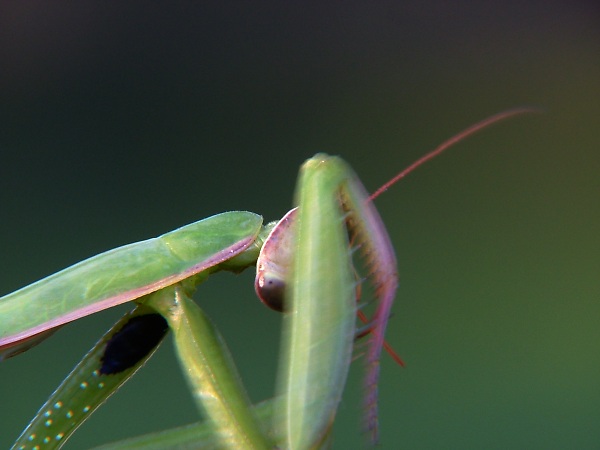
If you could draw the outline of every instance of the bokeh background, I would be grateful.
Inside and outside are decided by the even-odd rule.
[[[600,15],[596,1],[546,1],[464,2],[198,2],[194,3],[2,2],[0,6],[0,293],[7,293],[103,250],[154,236],[218,212],[243,208],[276,220],[290,207],[297,170],[302,161],[319,150],[344,156],[371,191],[428,150],[474,122],[504,109],[525,105],[544,107],[545,114],[520,117],[480,132],[408,177],[376,201],[396,248],[402,281],[387,337],[408,363],[404,370],[383,356],[380,392],[381,448],[434,449],[591,449],[600,447],[600,152]],[[68,325],[39,347],[0,364],[0,448],[7,448],[52,390],[94,342],[126,308],[116,308]],[[79,430],[67,447],[75,449],[194,421],[197,417],[168,342],[140,374]],[[251,273],[217,275],[199,289],[197,297],[226,337],[253,400],[273,395],[280,319],[254,299]],[[354,365],[335,431],[334,449],[360,448],[360,364]]]

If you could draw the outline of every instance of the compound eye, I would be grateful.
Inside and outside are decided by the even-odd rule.
[[[255,291],[262,302],[270,308],[280,312],[284,311],[284,301],[286,286],[286,280],[290,278],[290,268],[295,247],[294,240],[295,233],[294,218],[298,208],[294,208],[285,215],[271,230],[264,242],[257,260],[255,283]]]
[[[256,285],[256,292],[258,296],[265,305],[272,309],[281,312],[285,311],[284,310],[285,281],[283,279],[272,273],[269,274],[263,273],[258,278]]]

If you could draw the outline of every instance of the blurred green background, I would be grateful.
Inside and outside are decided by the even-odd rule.
[[[491,2],[212,2],[155,4],[10,2],[0,4],[0,293],[9,292],[101,251],[156,235],[224,210],[245,209],[263,214],[268,221],[281,217],[291,204],[297,168],[317,150],[341,155],[355,168],[371,191],[425,152],[472,123],[507,108],[529,104],[545,108],[545,114],[520,117],[483,131],[417,171],[376,201],[398,254],[401,284],[387,336],[408,364],[401,370],[383,356],[380,392],[381,448],[531,449],[600,448],[600,205],[600,13],[596,1]],[[71,324],[40,346],[0,365],[0,448],[6,448],[80,357],[126,308],[117,308]],[[75,434],[68,448],[76,449],[197,420],[196,415],[168,342],[145,369]],[[226,337],[254,401],[272,396],[280,318],[254,299],[251,274],[215,276],[196,295]],[[333,449],[360,448],[361,365],[355,363],[340,411]]]

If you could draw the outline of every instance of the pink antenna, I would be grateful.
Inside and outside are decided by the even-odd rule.
[[[410,173],[415,169],[431,159],[437,156],[450,147],[460,141],[491,125],[512,117],[523,114],[541,112],[538,108],[522,107],[509,110],[493,115],[467,128],[444,142],[435,149],[414,162],[376,190],[368,199],[372,201],[401,179]]]
[[[529,113],[538,113],[542,110],[529,107],[522,107],[508,110],[491,116],[465,129],[444,142],[432,151],[418,159],[395,176],[370,195],[368,201],[372,201],[401,179],[403,178],[415,169],[431,159],[437,156],[450,147],[460,141],[487,127],[504,120],[519,115]],[[384,340],[383,345],[388,354],[393,358],[396,363],[403,367],[406,365],[398,354],[387,341]],[[358,317],[363,323],[367,324],[370,322],[362,311],[358,311]],[[368,328],[359,338],[367,334],[373,332],[373,328]]]

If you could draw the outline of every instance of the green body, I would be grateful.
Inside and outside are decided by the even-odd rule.
[[[82,262],[0,299],[0,346],[4,358],[25,350],[53,329],[75,319],[127,301],[135,301],[138,305],[106,334],[53,394],[15,444],[15,448],[59,448],[82,421],[144,363],[161,341],[160,319],[155,326],[152,314],[160,314],[173,332],[176,351],[195,401],[208,423],[158,434],[151,445],[146,437],[114,447],[120,448],[166,448],[234,448],[281,448],[302,449],[326,447],[349,369],[356,331],[356,279],[349,239],[368,253],[365,264],[382,300],[372,326],[377,328],[372,337],[367,380],[367,416],[376,415],[373,389],[379,368],[372,364],[378,358],[385,324],[395,289],[395,262],[387,234],[358,179],[341,159],[320,154],[303,165],[296,192],[298,212],[289,231],[293,257],[286,279],[284,325],[277,399],[258,409],[258,415],[250,404],[227,348],[209,319],[189,297],[198,283],[217,270],[239,271],[254,264],[272,225],[262,228],[262,217],[246,212],[225,212],[152,239],[116,249]],[[146,323],[154,338],[148,342],[136,335],[129,344],[129,329],[136,331],[139,323]]]
[[[248,212],[226,212],[188,225],[158,237],[117,248],[88,259],[1,298],[0,303],[0,348],[54,328],[63,324],[116,305],[130,301],[195,275],[205,276],[218,265],[255,243],[262,224],[262,217]],[[249,262],[256,258],[259,248],[254,247]]]

